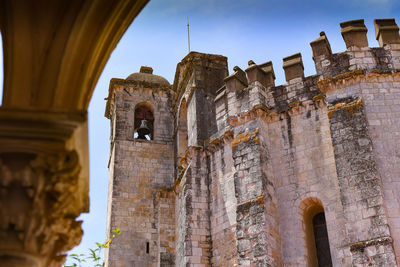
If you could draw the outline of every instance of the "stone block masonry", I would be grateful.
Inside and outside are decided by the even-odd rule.
[[[396,222],[399,215],[397,205],[398,200],[394,198],[397,186],[398,168],[396,152],[398,147],[398,142],[395,141],[398,135],[398,129],[399,125],[397,120],[398,116],[397,107],[399,105],[398,96],[399,87],[396,80],[400,80],[397,72],[393,74],[387,73],[359,73],[349,77],[347,82],[340,85],[337,83],[331,85],[327,93],[327,98],[336,101],[338,93],[344,97],[362,99],[362,103],[368,127],[368,132],[371,138],[372,151],[374,155],[376,168],[380,177],[379,182],[381,184],[382,198],[377,199],[378,203],[383,203],[383,207],[387,212],[387,220],[392,236],[396,237],[397,228]],[[399,250],[398,241],[394,237],[393,244],[395,251]],[[362,82],[356,84],[354,79],[358,79]]]
[[[114,228],[119,227],[123,234],[114,239],[112,245],[106,255],[107,257],[108,265],[117,267],[122,266],[175,266],[175,219],[171,215],[175,214],[175,194],[168,189],[173,185],[174,166],[172,136],[170,129],[173,122],[169,109],[169,85],[164,85],[156,91],[151,89],[154,84],[143,81],[130,80],[126,81],[115,80],[113,86],[115,103],[112,107],[113,113],[111,119],[112,126],[111,145],[109,200],[108,215],[108,233]],[[154,117],[153,133],[152,140],[135,139],[135,109],[143,103],[150,107]]]
[[[112,79],[105,113],[111,123],[110,176],[108,218],[108,231],[117,226],[123,232],[105,253],[110,266],[249,266],[398,266],[400,259],[400,111],[400,36],[394,19],[377,19],[375,23],[376,37],[381,47],[369,47],[363,19],[341,23],[341,33],[346,44],[346,51],[333,54],[325,32],[310,43],[317,73],[305,78],[301,53],[282,58],[287,84],[276,86],[272,61],[258,64],[251,60],[245,71],[235,65],[232,75],[228,75],[227,58],[223,56],[191,52],[178,64],[173,85],[160,76],[153,75],[151,67],[142,67],[141,72],[132,74],[126,79]],[[142,120],[146,120],[147,140],[137,138]]]
[[[277,225],[277,202],[273,177],[270,166],[270,153],[267,145],[259,136],[259,128],[256,120],[250,123],[237,128],[240,132],[235,137],[232,143],[232,155],[236,172],[234,176],[236,198],[238,202],[236,210],[237,216],[237,225],[236,230],[237,242],[237,246],[239,257],[239,265],[248,265],[255,264],[258,266],[273,266],[280,265],[279,251],[279,242]]]
[[[330,125],[339,185],[341,189],[341,197],[346,224],[345,223],[348,240],[352,254],[353,265],[357,265],[374,263],[378,266],[392,266],[396,265],[393,249],[387,218],[384,210],[382,190],[378,173],[372,152],[372,143],[370,139],[367,127],[367,121],[361,99],[357,99],[347,103],[344,98],[342,102],[337,104],[331,108],[330,115]],[[366,256],[361,250],[366,249]]]
[[[178,266],[210,266],[211,260],[211,248],[212,244],[211,239],[210,224],[209,197],[208,176],[207,172],[208,168],[207,160],[204,153],[195,148],[191,148],[190,152],[187,156],[188,165],[183,174],[179,186],[179,196],[178,200],[182,213],[178,215],[177,235],[177,239],[182,241],[177,252]]]
[[[210,212],[214,215],[210,217],[211,226],[211,236],[213,236],[211,266],[234,266],[238,264],[236,239],[236,210],[237,200],[235,196],[234,173],[232,170],[233,166],[232,151],[232,136],[228,135],[225,141],[227,146],[221,146],[221,149],[210,149],[208,153],[210,165]]]

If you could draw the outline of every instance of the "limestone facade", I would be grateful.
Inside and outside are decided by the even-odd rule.
[[[228,75],[227,57],[191,52],[178,64],[173,85],[147,71],[148,67],[126,79],[111,79],[105,116],[111,121],[110,179],[108,215],[108,235],[115,226],[122,230],[122,235],[115,238],[105,258],[110,266],[310,266],[397,266],[400,261],[400,42],[398,27],[393,19],[375,20],[376,37],[381,47],[369,48],[366,36],[367,30],[362,19],[341,23],[342,34],[347,48],[344,52],[333,54],[323,31],[318,39],[310,43],[317,72],[314,76],[304,77],[301,53],[282,59],[287,83],[276,87],[272,62],[257,64],[250,60],[246,71],[234,66],[234,74]],[[138,139],[135,120],[144,118],[134,115],[143,104],[154,118],[149,127],[152,132],[147,139]]]

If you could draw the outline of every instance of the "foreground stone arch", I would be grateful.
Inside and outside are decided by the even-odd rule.
[[[79,244],[82,234],[81,223],[74,220],[83,212],[88,212],[89,205],[88,192],[89,167],[87,110],[94,87],[112,51],[128,27],[148,1],[146,0],[43,1],[1,0],[0,5],[0,28],[3,41],[4,59],[4,78],[3,101],[0,110],[0,178],[1,183],[0,202],[1,215],[0,224],[0,266],[60,266],[65,258],[64,252]]]

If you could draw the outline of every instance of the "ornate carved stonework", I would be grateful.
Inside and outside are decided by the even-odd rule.
[[[73,151],[65,151],[65,152],[49,155],[29,153],[0,153],[0,238],[4,241],[0,243],[0,259],[5,254],[22,251],[33,256],[33,260],[38,262],[38,266],[60,266],[63,262],[65,257],[64,252],[72,248],[79,243],[82,235],[81,222],[75,220],[83,210],[74,192],[78,191],[78,183],[80,167],[77,153]]]

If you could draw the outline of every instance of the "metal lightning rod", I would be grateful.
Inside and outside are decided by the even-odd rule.
[[[189,26],[189,20],[187,16],[187,24],[188,38],[188,51],[190,54],[190,41]]]

